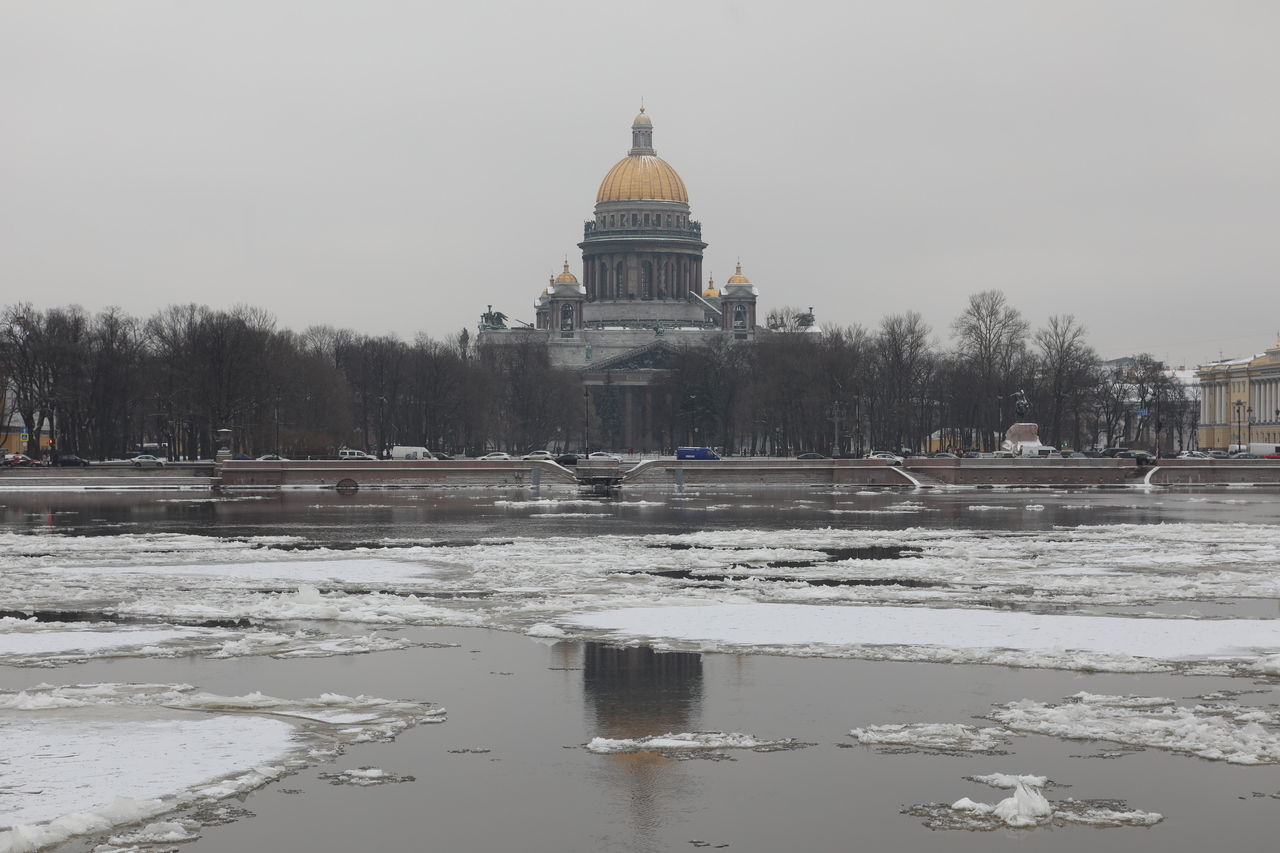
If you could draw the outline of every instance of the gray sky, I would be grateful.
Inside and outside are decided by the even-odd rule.
[[[1280,248],[1280,5],[1269,0],[990,2],[606,2],[436,3],[407,0],[28,0],[0,0],[0,304],[118,306],[140,316],[171,302],[262,305],[292,329],[323,322],[364,332],[445,337],[474,324],[487,305],[532,321],[532,302],[566,255],[580,274],[579,240],[602,177],[630,146],[629,126],[643,95],[655,126],[655,148],[683,177],[709,247],[705,266],[722,282],[740,255],[764,308],[813,305],[822,323],[876,325],[885,314],[918,309],[943,341],[970,292],[999,287],[1036,327],[1054,313],[1075,313],[1105,358],[1145,350],[1176,364],[1259,351],[1277,342]]]

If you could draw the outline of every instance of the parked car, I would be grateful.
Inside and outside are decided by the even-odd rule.
[[[554,454],[546,450],[537,450],[526,454],[521,458],[524,460],[539,460],[550,461],[554,459]]]
[[[1181,459],[1205,459],[1210,458],[1205,453],[1198,451],[1185,451],[1178,453],[1176,458]]]
[[[554,460],[557,464],[564,466],[576,465],[580,457],[575,453],[564,453],[555,457]]]
[[[874,451],[866,456],[867,459],[878,459],[887,461],[892,465],[901,465],[904,461],[902,457],[887,451]]]
[[[1114,454],[1112,458],[1123,459],[1136,459],[1139,466],[1156,464],[1157,460],[1155,456],[1147,451],[1137,450],[1122,450]]]
[[[590,461],[605,462],[614,462],[619,463],[623,461],[620,455],[603,451],[591,452],[586,458]]]
[[[53,466],[64,467],[87,467],[89,462],[73,454],[62,454],[52,461]]]
[[[676,451],[676,460],[693,460],[716,461],[722,458],[708,447],[678,447]],[[620,456],[616,461],[621,461]]]
[[[1100,450],[1088,450],[1080,451],[1080,455],[1081,455],[1087,458],[1103,458],[1105,454]]]
[[[277,454],[268,454],[257,457],[257,461],[289,461],[288,459]]]
[[[159,458],[150,454],[141,454],[134,457],[132,461],[133,466],[137,468],[151,467],[160,468],[165,467],[165,460]]]
[[[991,452],[993,458],[1009,459],[1016,458],[1016,454],[1012,451],[1006,450],[999,450]]]
[[[932,454],[931,453],[930,458],[934,458],[955,459],[960,457],[956,454],[948,452],[936,452]]]
[[[340,461],[378,461],[375,457],[361,450],[349,449],[342,449],[338,451],[338,457]]]
[[[493,452],[478,458],[478,461],[512,461],[512,457],[508,454],[504,452]]]
[[[434,452],[433,455],[434,459],[438,461],[453,461],[454,457],[449,454],[441,452]]]
[[[1208,451],[1203,451],[1207,457],[1214,459],[1227,459],[1231,456],[1225,451],[1221,450],[1206,450]]]
[[[1257,454],[1242,452],[1234,454],[1230,457],[1232,460],[1245,459],[1259,459],[1264,458]]]
[[[34,464],[34,460],[24,454],[18,453],[11,453],[4,456],[3,464],[7,467],[14,467],[25,466]]]
[[[816,460],[826,459],[830,458],[820,453],[812,452],[800,454],[796,458],[799,460]]]

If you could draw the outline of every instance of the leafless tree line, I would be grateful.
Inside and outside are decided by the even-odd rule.
[[[0,313],[0,381],[6,389],[0,424],[20,423],[32,455],[51,437],[57,449],[97,460],[153,447],[177,458],[210,458],[219,446],[251,454],[328,455],[345,446],[378,451],[399,443],[468,454],[493,449],[574,448],[581,442],[584,397],[580,374],[552,366],[544,341],[515,332],[503,345],[477,347],[466,330],[450,341],[373,336],[322,325],[293,333],[260,309],[173,305],[140,320],[113,308],[93,315],[76,306],[41,310],[22,302]],[[944,347],[915,311],[885,317],[876,328],[815,326],[809,312],[783,307],[776,315],[808,322],[779,322],[749,343],[717,338],[704,345],[680,348],[656,389],[665,403],[659,417],[664,443],[714,445],[729,452],[859,454],[871,449],[994,448],[1018,414],[1014,401],[1022,390],[1045,443],[1079,448],[1121,443],[1169,450],[1192,445],[1199,401],[1147,354],[1104,366],[1073,316],[1056,316],[1034,331],[1002,292],[975,293],[951,326],[951,344]],[[607,394],[593,397],[595,423],[610,424]]]
[[[856,456],[871,450],[997,449],[1007,427],[1018,419],[1038,422],[1043,443],[1076,449],[1116,444],[1168,451],[1192,446],[1199,412],[1199,397],[1147,353],[1106,365],[1087,342],[1085,328],[1071,315],[1053,316],[1036,331],[999,290],[974,294],[951,326],[951,345],[942,346],[919,314],[911,311],[885,317],[873,331],[858,326],[817,328],[781,323],[749,345],[720,342],[684,351],[668,380],[671,399],[683,400],[677,433],[687,440],[697,435],[729,452],[788,454],[807,451]],[[779,318],[804,315],[798,308],[778,309]],[[1017,402],[1021,395],[1030,407],[1020,414]]]
[[[447,343],[420,337],[413,342],[321,326],[298,333],[278,328],[274,318],[259,309],[238,307],[223,311],[197,305],[168,306],[143,321],[112,309],[93,315],[76,306],[39,310],[25,303],[7,307],[0,316],[0,382],[6,390],[0,424],[16,423],[27,436],[27,452],[34,457],[50,438],[57,450],[96,459],[115,458],[129,451],[157,449],[177,458],[211,458],[219,447],[251,454],[330,455],[343,446],[377,450],[403,444],[466,452],[496,445],[540,445],[554,435],[580,386],[572,374],[551,368],[545,346],[527,343],[478,351],[466,333]]]

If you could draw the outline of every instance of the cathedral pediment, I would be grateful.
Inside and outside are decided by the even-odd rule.
[[[674,347],[666,341],[655,341],[609,358],[593,362],[584,369],[592,371],[667,370],[674,367],[677,354]]]

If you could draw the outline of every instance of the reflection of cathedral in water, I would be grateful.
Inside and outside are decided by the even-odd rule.
[[[584,649],[584,667],[583,686],[586,703],[594,713],[600,736],[614,738],[632,738],[672,732],[691,731],[699,715],[703,688],[701,655],[688,653],[658,652],[646,647],[617,647],[587,642]]]
[[[582,243],[582,281],[570,269],[569,262],[538,297],[534,324],[509,329],[506,315],[491,308],[481,318],[479,345],[515,344],[527,341],[546,342],[553,364],[579,370],[591,396],[588,445],[651,450],[675,444],[671,399],[652,385],[673,364],[675,347],[721,340],[749,341],[755,338],[757,291],[738,264],[737,271],[718,289],[710,279],[704,287],[702,225],[693,219],[683,178],[653,148],[653,124],[643,108],[631,126],[632,148],[606,174],[599,187],[592,218],[585,222]]]
[[[702,702],[703,680],[701,655],[686,653],[660,653],[646,647],[623,648],[588,642],[583,647],[583,691],[588,713],[594,715],[597,735],[610,738],[638,738],[669,733],[698,731]],[[656,853],[665,849],[660,840],[665,814],[680,802],[689,781],[678,760],[649,751],[603,756],[602,765],[610,785],[625,791],[632,835],[626,848],[637,853]]]

